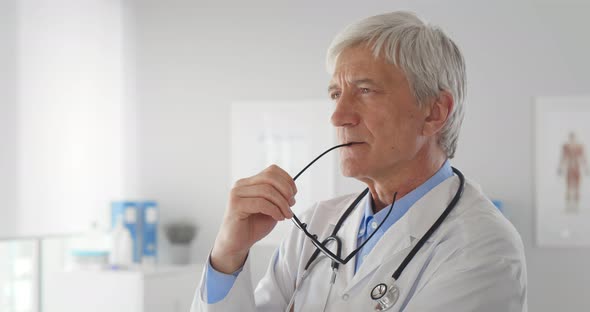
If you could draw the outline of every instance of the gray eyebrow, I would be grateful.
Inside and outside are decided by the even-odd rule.
[[[334,84],[330,84],[328,88],[328,92],[330,92],[334,90],[338,89],[338,85],[337,85],[333,83]]]
[[[367,83],[378,86],[378,85],[373,79],[367,78],[362,78],[360,79],[354,80],[353,79],[352,84],[357,85],[365,83]],[[328,88],[328,92],[338,89],[338,85],[334,83],[331,83]]]
[[[378,85],[375,81],[369,78],[361,78],[363,79],[354,80],[352,83],[356,85],[364,83],[370,83],[368,84]]]

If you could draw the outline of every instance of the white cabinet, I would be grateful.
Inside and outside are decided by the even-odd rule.
[[[189,311],[196,287],[201,277],[202,265],[192,265],[188,266],[160,268],[149,271],[80,271],[55,273],[48,279],[46,291],[42,295],[44,303],[44,312],[106,312],[185,312]]]

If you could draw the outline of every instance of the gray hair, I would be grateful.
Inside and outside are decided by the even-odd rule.
[[[328,50],[327,57],[327,66],[329,74],[333,74],[337,59],[341,52],[347,48],[363,43],[370,46],[376,58],[382,53],[388,62],[400,67],[405,74],[416,99],[421,107],[431,99],[437,98],[441,91],[445,90],[453,96],[454,108],[441,132],[438,142],[449,158],[454,157],[464,113],[465,82],[466,78],[464,59],[456,44],[439,28],[428,24],[410,12],[394,12],[366,18],[348,26],[335,37]]]

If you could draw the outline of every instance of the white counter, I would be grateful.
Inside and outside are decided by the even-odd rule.
[[[45,306],[44,312],[96,312],[185,312],[189,310],[195,290],[200,279],[202,270],[202,264],[196,264],[188,266],[160,267],[152,270],[134,271],[80,271],[55,273],[50,279],[51,283],[43,295]]]

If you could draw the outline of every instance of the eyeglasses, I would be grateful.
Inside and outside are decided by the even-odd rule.
[[[307,224],[300,221],[298,217],[294,214],[291,220],[312,242],[314,246],[332,260],[343,265],[347,263],[357,254],[382,226],[389,216],[396,200],[397,192],[393,194],[393,201],[385,217],[369,237],[358,247],[345,258],[341,258],[341,240],[335,236],[340,226],[347,217],[350,212],[353,210],[363,196],[367,193],[366,189],[357,200],[355,200],[340,219],[333,233],[322,242],[318,241],[318,236],[309,232],[307,229]],[[340,147],[352,145],[356,143],[347,143],[343,144],[337,145],[327,150],[318,156],[299,172],[293,179],[294,181],[313,164],[319,159],[329,152]],[[337,250],[336,254],[326,247],[327,243],[332,241],[336,241],[337,245]]]

